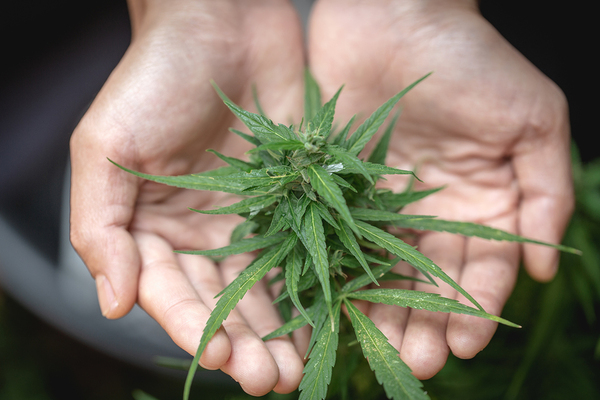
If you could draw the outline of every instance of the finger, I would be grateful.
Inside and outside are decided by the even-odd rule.
[[[127,229],[132,217],[137,188],[137,181],[124,174],[107,161],[102,150],[103,145],[95,142],[86,126],[86,122],[82,122],[71,139],[71,161],[70,238],[73,246],[84,262],[92,275],[96,280],[99,301],[103,316],[110,318],[119,318],[128,313],[136,302],[140,262],[137,246]]]
[[[265,381],[264,387],[257,392],[273,390],[280,393],[289,393],[297,388],[301,379],[304,365],[301,357],[289,337],[285,336],[263,342],[260,338],[280,327],[283,322],[277,310],[272,304],[273,300],[269,289],[264,281],[259,281],[246,293],[236,308],[243,317],[247,324],[254,333],[257,341],[256,350],[261,350],[260,357],[264,357],[264,361],[256,363],[256,371],[247,371],[248,377],[255,385],[261,380]],[[225,282],[229,282],[235,279],[239,274],[252,260],[252,256],[247,254],[228,257],[221,265],[221,269]],[[269,387],[266,382],[276,377],[274,386]],[[225,326],[229,333],[229,326]]]
[[[499,315],[513,288],[517,277],[519,261],[519,245],[515,243],[489,241],[476,238],[469,238],[467,244],[465,263],[459,283],[467,292],[473,296],[488,313]],[[458,314],[452,314],[448,323],[447,340],[453,354],[460,358],[472,358],[489,343],[497,327],[497,323],[486,319]],[[508,216],[503,218],[487,222],[493,226],[503,230],[514,231],[516,225],[515,216]],[[467,300],[462,295],[460,299],[463,303],[468,304]]]
[[[218,367],[224,372],[231,376],[249,394],[257,396],[266,394],[273,388],[277,381],[277,367],[264,344],[235,308],[225,320],[221,329],[225,331],[230,343],[230,352],[227,359]],[[188,255],[178,255],[183,270],[202,300],[213,310],[218,300],[214,297],[224,286],[220,269],[203,257]],[[263,367],[264,376],[256,375]],[[208,261],[210,268],[205,265]],[[208,346],[205,352],[209,350]]]
[[[419,379],[427,379],[435,375],[444,365],[449,354],[449,349],[446,339],[446,329],[448,321],[448,313],[443,313],[412,309],[408,319],[400,354],[405,363],[412,369],[414,375]],[[465,239],[459,236],[446,233],[430,232],[423,235],[419,241],[419,250],[445,271],[453,280],[458,281],[463,263]],[[415,283],[415,290],[437,293],[443,296],[452,298],[456,297],[456,291],[448,285],[442,283],[437,287],[423,283]]]
[[[205,300],[209,302],[221,290],[220,279],[215,266],[208,259],[201,257],[177,258],[171,246],[163,239],[153,234],[137,232],[133,235],[139,247],[142,261],[138,302],[145,311],[160,324],[177,345],[192,355],[196,353],[204,329],[212,308],[206,305]],[[224,329],[219,329],[208,344],[200,360],[200,364],[206,369],[218,369],[227,362],[231,353],[231,343]],[[180,260],[187,271],[197,271],[189,276],[180,266]]]
[[[525,236],[552,243],[559,243],[573,211],[574,201],[570,159],[570,132],[564,95],[556,88],[555,98],[559,99],[550,116],[533,116],[542,120],[546,124],[531,127],[536,133],[532,138],[528,136],[516,147],[513,162],[522,195],[522,200],[519,211],[519,232]],[[551,280],[557,269],[559,256],[557,250],[535,245],[524,245],[524,263],[530,275],[535,279],[542,281]]]
[[[404,332],[408,318],[409,312],[408,308],[376,303],[369,305],[367,314],[384,335],[387,337],[389,343],[399,351],[404,337]],[[411,289],[413,285],[413,280],[396,280],[392,281],[380,282],[380,288],[405,289]],[[415,269],[408,264],[400,261],[392,270],[393,272],[407,276],[411,276],[415,275]]]

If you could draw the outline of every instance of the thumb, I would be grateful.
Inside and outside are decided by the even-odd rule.
[[[72,167],[70,205],[70,233],[71,243],[88,268],[96,282],[100,307],[104,316],[108,318],[119,318],[127,314],[136,302],[140,261],[137,246],[127,229],[132,218],[138,189],[136,178],[128,176],[108,162],[105,156],[110,153],[106,150],[107,146],[99,141],[92,131],[85,128],[86,122],[82,121],[71,138],[71,161]]]

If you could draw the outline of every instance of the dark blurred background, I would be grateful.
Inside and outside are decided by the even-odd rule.
[[[576,216],[566,239],[569,244],[584,249],[584,257],[564,256],[560,275],[549,285],[539,285],[523,275],[503,315],[523,325],[521,331],[500,327],[491,345],[473,360],[463,361],[451,357],[446,368],[435,378],[425,383],[433,399],[530,399],[599,398],[599,325],[596,317],[600,296],[598,245],[600,234],[600,169],[598,161],[597,129],[591,118],[596,117],[598,84],[593,55],[598,49],[598,31],[587,3],[572,4],[509,0],[481,2],[482,13],[507,39],[565,92],[570,106],[572,134],[582,161],[575,163],[578,202]],[[60,185],[67,159],[69,133],[126,48],[128,27],[126,3],[121,0],[85,1],[57,0],[52,2],[25,0],[3,3],[0,21],[3,58],[0,79],[0,208],[11,209],[12,221],[26,221],[18,225],[49,258],[57,259],[58,214],[47,211],[60,205]],[[38,319],[0,289],[0,400],[39,399],[132,399],[132,390],[142,389],[162,399],[181,398],[182,378],[155,375],[108,357],[72,339]],[[237,389],[206,386],[198,398],[244,398]],[[355,398],[377,398],[381,392],[367,389],[373,382],[358,380],[350,393],[358,393]],[[38,113],[58,127],[56,134],[40,135],[36,119]],[[57,103],[70,111],[67,115],[53,115]],[[43,93],[47,87],[60,88],[50,99]],[[37,178],[35,185],[20,185],[34,174]],[[30,200],[44,197],[43,206]],[[24,119],[29,122],[21,127],[15,124]]]

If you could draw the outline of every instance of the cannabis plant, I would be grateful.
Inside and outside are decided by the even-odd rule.
[[[418,180],[414,173],[385,165],[386,153],[396,118],[392,118],[367,160],[358,158],[366,144],[374,137],[400,99],[426,76],[418,80],[388,100],[350,134],[353,119],[337,131],[333,125],[335,107],[341,89],[322,106],[320,91],[314,79],[306,73],[305,116],[299,125],[276,124],[266,117],[257,101],[258,114],[238,108],[215,84],[215,89],[225,104],[245,125],[253,135],[236,130],[232,131],[256,147],[248,152],[249,161],[232,158],[210,150],[229,165],[212,171],[174,177],[149,175],[120,167],[140,177],[176,187],[224,192],[242,196],[240,201],[230,206],[209,210],[192,210],[204,214],[236,214],[246,218],[233,232],[230,245],[218,249],[178,252],[214,257],[220,257],[260,250],[255,259],[218,295],[219,299],[207,322],[185,386],[184,399],[188,398],[192,379],[203,351],[216,331],[248,290],[274,268],[280,268],[276,279],[286,282],[277,300],[286,323],[262,339],[267,340],[283,335],[309,324],[312,329],[304,375],[299,387],[301,399],[325,399],[336,359],[341,309],[344,304],[361,349],[376,377],[390,399],[428,399],[421,383],[400,358],[398,352],[371,320],[353,304],[353,299],[440,312],[452,312],[481,317],[514,327],[519,325],[485,312],[475,299],[453,280],[436,264],[386,228],[442,231],[488,239],[545,244],[496,229],[471,223],[442,220],[434,217],[402,214],[402,208],[439,190],[414,191],[410,188],[398,193],[377,187],[377,182],[385,175],[402,174]],[[408,263],[421,273],[426,282],[437,285],[436,279],[451,286],[471,302],[472,307],[428,292],[377,287],[382,280],[411,279],[391,271],[400,260]],[[549,245],[572,253],[576,250],[558,245]],[[294,319],[289,311],[293,305],[298,312]]]

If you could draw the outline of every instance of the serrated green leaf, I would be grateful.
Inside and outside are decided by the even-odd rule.
[[[266,237],[258,235],[254,237],[240,240],[227,246],[221,248],[208,250],[176,250],[175,253],[210,256],[226,256],[244,253],[266,248],[282,241],[288,236],[288,233],[283,232],[278,234]]]
[[[388,150],[391,137],[396,123],[400,114],[399,112],[394,115],[392,121],[388,125],[382,136],[366,161],[377,164],[385,165],[386,158]]]
[[[277,329],[261,338],[265,341],[269,340],[292,333],[294,331],[307,325],[308,323],[306,319],[303,315],[298,315],[287,322]],[[314,313],[312,307],[305,309],[308,315],[312,320]]]
[[[373,283],[379,285],[369,266],[359,245],[353,233],[347,224],[342,220],[339,224],[339,228],[335,229],[337,235],[343,244],[346,248],[359,262]]]
[[[322,400],[326,398],[328,386],[331,382],[332,370],[335,363],[339,337],[339,319],[341,306],[337,301],[332,310],[333,327],[326,323],[322,326],[319,332],[314,346],[310,354],[309,359],[304,369],[304,376],[299,386],[300,393],[299,400]]]
[[[221,172],[224,174],[219,174],[215,172],[211,174],[202,174],[204,173],[173,176],[152,175],[135,171],[122,166],[109,159],[109,161],[118,167],[127,172],[144,179],[176,187],[196,190],[219,191],[236,194],[245,194],[249,195],[256,194],[264,194],[267,192],[261,191],[257,191],[244,193],[245,186],[236,181],[228,178],[239,171],[237,168],[229,167],[223,167]]]
[[[475,237],[491,240],[538,244],[554,248],[564,252],[575,254],[582,254],[579,250],[567,246],[552,244],[527,238],[498,229],[474,223],[466,222],[451,221],[434,218],[429,218],[425,219],[418,219],[397,221],[396,225],[402,227],[420,230],[447,232],[455,234],[459,234],[464,236]]]
[[[286,180],[291,177],[295,178],[300,174],[287,166],[280,165],[281,166],[268,167],[248,172],[240,172],[223,177],[218,178],[221,182],[235,184],[245,188],[241,193],[252,192],[260,192],[260,194],[267,194],[270,186],[277,185],[283,180]]]
[[[342,292],[352,292],[361,288],[371,283],[372,281],[370,277],[366,274],[358,277],[347,282],[342,288]],[[385,274],[392,270],[392,269],[400,260],[399,256],[394,259],[387,265],[380,265],[372,269],[372,273],[377,279],[381,279]]]
[[[436,218],[433,216],[402,214],[387,211],[363,208],[358,208],[350,207],[350,212],[354,219],[365,221],[400,221],[408,219],[429,219]]]
[[[401,193],[397,193],[387,192],[380,194],[380,199],[387,209],[397,211],[403,207],[407,205],[420,200],[441,190],[445,188],[445,186],[427,190],[419,191],[410,191]]]
[[[355,156],[349,153],[342,147],[333,145],[329,145],[324,149],[327,153],[333,156],[338,160],[343,163],[344,167],[349,169],[354,170],[361,174],[372,184],[374,184],[374,181],[371,176],[369,172],[362,161]]]
[[[341,187],[346,188],[356,193],[357,193],[357,190],[349,183],[345,180],[336,174],[334,172],[331,176],[336,184]]]
[[[307,253],[302,268],[300,280],[298,284],[298,294],[308,289],[313,288],[318,279],[312,270],[305,271],[305,267],[307,264],[307,259],[309,259],[309,255]],[[289,297],[287,290],[281,293],[273,302],[274,305]]]
[[[312,75],[308,69],[306,69],[304,74],[305,84],[304,111],[305,119],[307,122],[313,120],[318,111],[321,107],[321,95],[319,86]]]
[[[342,130],[336,135],[332,142],[333,145],[336,145],[343,146],[345,142],[349,132],[356,118],[356,115],[355,115],[351,117],[351,118],[346,124]]]
[[[253,101],[257,110],[259,114],[265,117],[267,117],[267,115],[262,107],[262,106],[259,100],[256,84],[252,84],[251,89],[252,93]]]
[[[304,143],[298,140],[288,140],[286,141],[275,141],[263,144],[255,148],[248,151],[248,153],[255,153],[260,151],[273,150],[271,151],[293,150],[304,149]]]
[[[325,207],[322,203],[316,202],[311,203],[314,204],[317,208],[323,220],[324,220],[330,225],[335,228],[339,227],[338,226],[338,223],[328,210],[326,206]]]
[[[316,274],[321,284],[323,291],[326,303],[330,305],[332,301],[330,283],[329,264],[323,224],[321,217],[315,205],[312,201],[306,210],[302,224],[302,236],[305,240],[304,244],[312,260]]]
[[[307,168],[308,175],[310,179],[310,183],[313,188],[326,202],[340,214],[341,218],[345,220],[353,231],[359,235],[361,235],[355,225],[341,190],[334,180],[324,168],[313,164]]]
[[[363,300],[375,303],[380,303],[436,312],[464,314],[487,319],[513,327],[520,328],[520,326],[509,321],[499,317],[469,306],[462,304],[456,300],[443,297],[438,294],[412,290],[396,289],[387,288],[385,289],[370,289],[353,292],[348,294],[347,297],[358,300]]]
[[[247,220],[242,222],[236,226],[231,234],[230,243],[234,243],[239,241],[251,234],[254,233],[259,226],[259,224],[251,220]]]
[[[257,167],[252,164],[242,160],[233,157],[229,157],[222,154],[215,150],[211,149],[207,149],[206,151],[215,155],[228,164],[236,168],[241,171],[248,172]]]
[[[366,239],[384,248],[391,253],[397,256],[419,270],[422,273],[433,283],[431,275],[435,276],[452,287],[464,296],[478,308],[483,311],[481,305],[468,293],[443,271],[439,266],[412,247],[391,234],[357,219],[356,224]]]
[[[278,232],[286,229],[290,226],[291,222],[291,216],[289,212],[289,204],[285,199],[277,205],[274,211],[270,226],[264,236],[268,237]]]
[[[192,211],[203,214],[219,215],[224,214],[234,214],[253,213],[269,206],[277,201],[280,196],[270,195],[264,195],[266,196],[255,197],[244,199],[234,204],[216,209],[212,210],[198,210],[190,207]]]
[[[205,327],[198,349],[194,358],[186,379],[184,391],[184,399],[188,400],[193,377],[198,366],[198,362],[205,348],[210,340],[233,309],[251,287],[265,276],[268,271],[277,266],[280,262],[296,243],[297,239],[296,235],[288,235],[282,243],[268,251],[263,256],[256,259],[245,269],[221,292],[221,296],[210,315]]]
[[[298,287],[304,261],[302,253],[296,246],[286,258],[285,275],[285,283],[288,294],[294,305],[300,313],[314,329],[315,326],[310,316],[306,311],[301,303],[298,295],[299,291],[299,285]]]
[[[348,152],[354,155],[358,155],[375,134],[387,117],[392,109],[403,96],[417,84],[430,75],[429,73],[411,84],[403,90],[391,98],[374,112],[364,123],[360,125],[350,138],[346,141],[345,146],[347,148]]]
[[[379,164],[372,163],[368,162],[362,162],[362,165],[369,175],[379,176],[380,175],[410,175],[417,179],[419,179],[414,173],[413,171],[399,169]],[[342,174],[362,174],[362,169],[358,169],[351,166],[344,165],[344,168],[337,173]]]
[[[234,133],[250,143],[256,146],[262,145],[261,144],[261,142],[256,137],[252,136],[233,128],[229,128],[229,132],[230,130],[233,134]]]
[[[412,375],[409,367],[400,359],[398,351],[390,344],[385,336],[375,325],[369,318],[362,313],[349,301],[344,298],[344,304],[346,305],[351,322],[366,359],[368,360],[369,365],[374,372],[377,380],[383,386],[387,396],[395,400],[425,400],[430,398],[422,390],[422,385],[420,381]]]
[[[248,128],[262,143],[267,143],[273,141],[292,140],[296,139],[295,134],[287,127],[283,125],[277,125],[263,115],[252,113],[241,108],[231,101],[212,80],[211,83],[224,103]]]
[[[337,100],[342,89],[342,86],[335,94],[330,101],[323,105],[317,112],[313,119],[308,120],[308,130],[311,134],[320,136],[327,138],[331,132],[334,116],[336,104]]]

